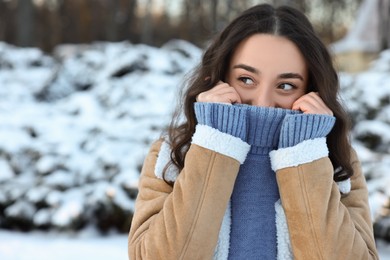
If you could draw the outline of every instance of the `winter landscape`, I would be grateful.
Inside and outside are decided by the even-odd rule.
[[[159,48],[125,42],[115,43],[96,43],[89,45],[60,45],[51,57],[34,48],[19,48],[0,42],[0,259],[127,259],[127,233],[133,210],[140,168],[151,142],[157,138],[169,123],[171,113],[175,109],[185,77],[199,61],[202,50],[185,41],[174,40]],[[340,73],[343,100],[350,113],[353,124],[352,142],[360,157],[369,188],[372,216],[375,222],[375,230],[382,259],[390,259],[390,233],[390,97],[390,49],[381,53],[368,70],[357,74]]]

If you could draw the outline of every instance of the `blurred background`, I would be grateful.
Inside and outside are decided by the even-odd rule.
[[[0,0],[0,259],[74,259],[127,259],[127,236],[133,214],[139,176],[143,161],[151,143],[158,138],[170,122],[171,115],[178,102],[185,79],[200,60],[203,51],[210,39],[240,12],[255,4],[264,3],[293,6],[303,11],[310,19],[319,35],[331,52],[340,77],[341,99],[350,113],[353,126],[351,141],[360,158],[367,181],[375,234],[382,259],[390,259],[390,5],[390,0],[284,0],[264,1],[242,0]]]
[[[0,38],[4,41],[21,46],[37,47],[49,52],[59,44],[68,43],[90,43],[96,41],[119,41],[128,40],[134,43],[141,43],[158,46],[173,38],[178,38],[192,42],[199,46],[204,46],[208,39],[241,11],[260,2],[273,3],[277,5],[286,4],[293,5],[306,13],[312,21],[321,37],[327,42],[333,42],[345,34],[353,21],[358,7],[362,1],[346,0],[342,1],[330,0],[318,1],[297,0],[291,1],[286,0],[264,1],[245,0],[241,1],[227,0],[212,0],[208,1],[198,0],[76,0],[1,0],[0,5]]]

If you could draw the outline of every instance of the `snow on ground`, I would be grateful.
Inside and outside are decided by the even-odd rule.
[[[111,235],[107,237],[96,236],[96,234],[80,234],[75,236],[51,233],[21,233],[4,231],[0,231],[0,259],[5,260],[71,260],[81,260],[85,259],[104,260],[110,259],[123,260],[127,260],[127,235]],[[386,243],[378,240],[377,244],[381,260],[390,260],[390,246]]]
[[[382,240],[378,240],[380,241],[377,241],[377,247],[379,252],[380,258],[382,260],[390,260],[390,247],[388,243]]]
[[[0,259],[5,260],[51,260],[55,259],[60,260],[78,260],[84,259],[105,260],[109,259],[122,260],[127,260],[127,235],[111,235],[107,237],[101,237],[94,234],[87,234],[69,235],[50,233],[40,233],[36,232],[27,234],[14,232],[0,231]]]
[[[185,76],[199,60],[202,51],[190,44],[182,41],[173,41],[160,48],[126,43],[98,43],[88,46],[60,46],[53,57],[46,55],[36,49],[21,49],[0,42],[0,228],[10,228],[35,231],[28,233],[20,233],[0,230],[0,259],[110,259],[127,259],[127,235],[114,235],[110,232],[127,232],[134,205],[140,168],[151,142],[157,138],[168,123]],[[361,160],[368,186],[373,219],[381,223],[390,197],[390,88],[390,50],[383,52],[369,70],[355,75],[341,73],[342,96],[351,114],[353,123],[352,142]],[[379,242],[383,260],[389,255],[390,247],[386,242]],[[388,226],[377,225],[378,230],[390,230]],[[109,235],[100,236],[101,232]]]

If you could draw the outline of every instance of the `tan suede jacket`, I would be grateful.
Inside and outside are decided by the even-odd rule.
[[[129,258],[133,260],[140,259],[224,259],[215,251],[224,246],[219,243],[222,224],[240,165],[246,159],[234,154],[229,154],[224,147],[215,147],[195,138],[187,154],[184,169],[171,180],[175,180],[173,187],[165,182],[156,170],[161,162],[156,162],[168,154],[162,150],[162,141],[155,142],[145,160],[139,184],[139,192],[136,202],[136,208],[129,235]],[[281,201],[287,221],[288,235],[278,238],[278,245],[280,240],[288,240],[292,252],[278,255],[278,259],[317,259],[330,260],[341,259],[345,260],[378,259],[375,245],[368,201],[368,194],[364,177],[354,151],[352,157],[354,174],[350,181],[350,187],[344,195],[333,179],[333,167],[327,155],[306,163],[298,162],[297,166],[275,165]],[[232,148],[232,143],[228,143],[226,147]],[[276,160],[273,155],[270,160]],[[234,147],[240,147],[236,143]]]

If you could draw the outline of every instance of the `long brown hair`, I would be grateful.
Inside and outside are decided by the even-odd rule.
[[[260,33],[276,35],[286,37],[298,47],[305,58],[309,71],[308,92],[316,91],[333,112],[336,119],[335,125],[327,138],[327,142],[330,153],[330,159],[335,169],[339,168],[334,175],[334,180],[338,181],[345,180],[353,174],[350,158],[350,144],[348,139],[349,127],[349,122],[347,114],[338,100],[339,81],[328,50],[316,34],[311,24],[304,14],[293,8],[285,6],[276,8],[267,4],[261,4],[248,9],[230,23],[213,41],[204,54],[200,63],[188,81],[188,87],[184,94],[182,108],[178,110],[172,122],[168,133],[171,146],[171,162],[181,170],[184,166],[184,161],[197,123],[194,111],[194,104],[199,93],[209,90],[221,80],[225,79],[232,54],[240,42],[252,35]],[[185,117],[184,123],[178,123],[179,114]]]

